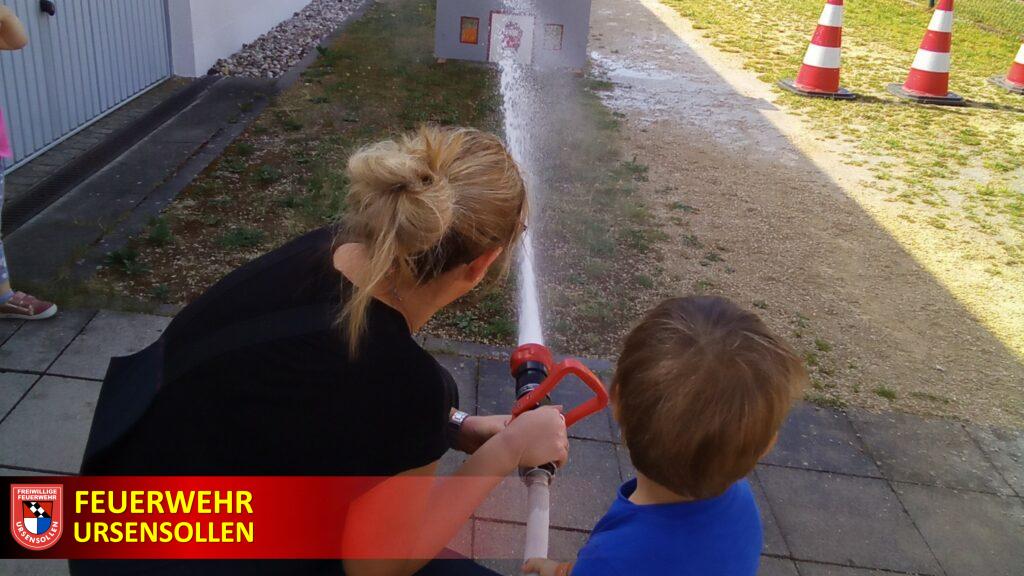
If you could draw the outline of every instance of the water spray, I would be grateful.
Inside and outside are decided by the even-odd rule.
[[[534,266],[533,238],[529,227],[523,238],[519,262],[519,348],[512,354],[510,366],[515,385],[516,403],[512,412],[513,418],[525,412],[550,403],[550,393],[569,375],[577,377],[593,391],[594,397],[564,414],[567,427],[605,408],[608,403],[608,395],[599,379],[579,361],[571,359],[556,364],[551,352],[544,344],[537,284]],[[538,4],[533,0],[504,0],[501,25],[492,19],[499,28],[491,29],[491,60],[498,62],[506,142],[511,153],[519,165],[531,196],[531,203],[536,208],[539,186],[533,166],[535,156],[531,138],[541,107],[537,99],[538,91],[530,65],[533,59],[525,40],[532,37],[533,15],[538,13]],[[557,471],[553,463],[539,467],[519,471],[528,491],[528,510],[524,559],[547,557],[550,522],[550,485]],[[589,18],[589,1],[586,12]]]

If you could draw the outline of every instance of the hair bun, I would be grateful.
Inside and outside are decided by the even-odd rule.
[[[350,183],[350,200],[358,211],[371,216],[381,226],[388,221],[396,223],[396,237],[400,251],[408,254],[422,251],[438,244],[447,232],[454,218],[455,208],[455,195],[444,172],[451,166],[444,153],[451,143],[435,142],[435,137],[421,133],[413,137],[406,137],[399,141],[387,141],[362,149],[351,157],[348,164]]]
[[[420,283],[428,281],[457,266],[467,264],[493,248],[502,248],[507,255],[521,233],[527,209],[526,190],[516,164],[498,137],[467,128],[441,128],[428,126],[398,139],[369,146],[355,153],[348,162],[349,189],[344,231],[345,241],[363,243],[369,258],[360,283],[343,311],[351,354],[358,353],[359,338],[365,329],[366,311],[376,289],[408,279]]]

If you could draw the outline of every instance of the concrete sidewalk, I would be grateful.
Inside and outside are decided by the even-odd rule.
[[[762,574],[770,576],[866,576],[876,574],[915,574],[961,576],[1021,575],[1024,562],[1024,432],[993,429],[893,413],[879,415],[855,410],[839,411],[802,404],[794,409],[776,448],[751,477],[764,519],[765,541]],[[154,340],[169,323],[170,318],[105,311],[71,310],[52,321],[30,324],[0,323],[0,475],[73,474],[78,470],[102,376],[110,356],[130,354]],[[601,414],[573,428],[571,462],[556,481],[552,494],[551,557],[570,560],[613,498],[620,483],[632,475],[632,468],[610,416]],[[505,574],[517,574],[523,535],[525,492],[519,479],[510,477],[480,509],[452,546]],[[477,345],[428,340],[424,343],[459,380],[462,408],[482,415],[507,412],[512,400],[504,351]],[[67,574],[66,562],[0,561],[0,573],[7,575]],[[573,406],[583,397],[583,387],[566,386],[555,400]],[[443,460],[446,471],[458,466],[460,455],[450,454]],[[605,372],[611,365],[598,361],[593,367]]]

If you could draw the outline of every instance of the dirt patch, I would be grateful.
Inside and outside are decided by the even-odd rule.
[[[889,408],[1020,427],[1024,422],[1024,368],[1015,354],[976,315],[933,271],[933,262],[892,232],[887,220],[862,204],[873,193],[859,184],[873,175],[867,167],[844,164],[842,153],[856,150],[854,143],[833,141],[776,105],[772,91],[705,43],[696,45],[693,31],[678,15],[652,14],[654,2],[597,0],[592,24],[597,61],[614,87],[606,102],[628,117],[625,147],[650,167],[649,182],[640,187],[640,197],[649,205],[668,240],[662,243],[665,271],[677,293],[706,292],[726,295],[755,310],[803,352],[814,379],[807,398],[825,404]],[[674,16],[679,26],[665,24]]]

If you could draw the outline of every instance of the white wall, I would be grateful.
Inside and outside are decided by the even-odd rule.
[[[221,58],[228,56],[239,50],[243,44],[251,42],[307,5],[312,0],[169,0],[173,71],[176,75],[190,77],[203,76]]]

